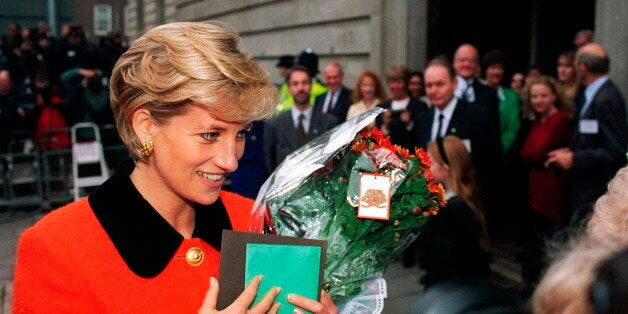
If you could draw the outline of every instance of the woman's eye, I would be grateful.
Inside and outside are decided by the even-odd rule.
[[[246,136],[250,131],[248,130],[243,130],[237,133],[237,138],[245,138]]]
[[[210,141],[214,141],[218,139],[219,133],[217,132],[212,132],[210,133],[202,133],[201,136],[206,140]]]

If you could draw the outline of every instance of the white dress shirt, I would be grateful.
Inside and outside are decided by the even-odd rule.
[[[433,107],[435,108],[432,126],[431,137],[430,137],[433,142],[437,137],[439,116],[442,112],[443,115],[442,127],[440,137],[444,137],[447,131],[448,126],[451,119],[454,111],[457,105],[457,98],[453,97],[451,101],[448,104],[443,111],[440,111],[437,107]]]

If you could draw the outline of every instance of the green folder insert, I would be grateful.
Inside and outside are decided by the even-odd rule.
[[[295,307],[287,301],[288,294],[295,293],[315,300],[317,299],[321,260],[321,247],[317,246],[284,245],[278,244],[265,244],[247,243],[246,248],[245,287],[257,275],[264,275],[253,304],[257,304],[272,287],[281,287],[282,291],[275,301],[281,303],[279,314],[292,313]]]

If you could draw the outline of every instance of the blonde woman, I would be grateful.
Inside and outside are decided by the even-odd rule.
[[[163,25],[149,31],[141,37],[123,54],[114,67],[111,79],[111,102],[118,130],[132,157],[112,177],[87,197],[52,212],[23,234],[19,243],[15,275],[13,309],[15,313],[72,312],[192,313],[216,313],[221,233],[223,229],[246,230],[253,201],[221,190],[227,175],[236,169],[244,148],[244,140],[252,121],[270,117],[277,101],[277,92],[264,69],[253,61],[250,55],[240,50],[238,35],[213,24],[197,22],[182,22]],[[273,301],[280,291],[279,287],[269,290],[260,302],[248,310],[262,278],[257,276],[237,300],[223,312],[254,313],[276,312],[279,306]],[[294,295],[291,302],[301,308],[318,313],[333,313],[336,309],[327,294],[322,294],[322,303]]]

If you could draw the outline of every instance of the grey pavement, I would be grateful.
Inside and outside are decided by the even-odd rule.
[[[24,230],[36,222],[42,216],[37,212],[16,212],[0,212],[0,314],[10,313],[12,292],[13,270],[15,265],[17,241]],[[418,282],[421,275],[418,267],[404,268],[398,260],[390,266],[385,275],[388,287],[388,297],[385,301],[384,314],[406,313],[422,291],[422,287]],[[519,276],[519,267],[514,258],[518,248],[507,244],[497,244],[492,251],[494,260],[491,266],[493,280],[507,286],[514,286],[521,280]]]

